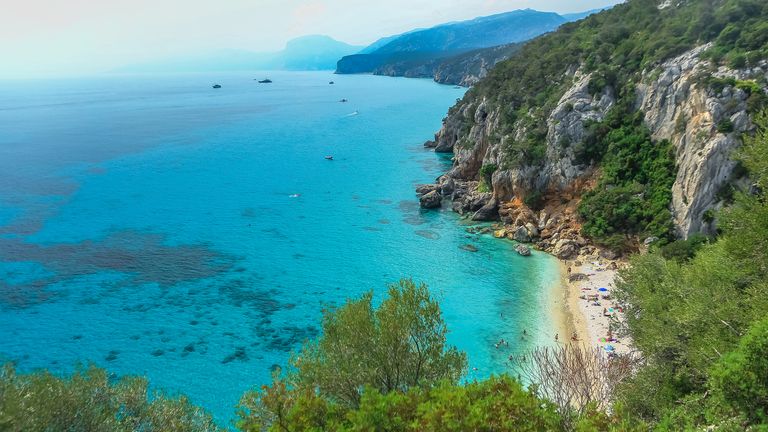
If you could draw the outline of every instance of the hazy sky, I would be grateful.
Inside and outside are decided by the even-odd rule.
[[[123,65],[161,58],[228,48],[264,51],[281,49],[289,38],[309,34],[326,34],[348,43],[365,45],[382,36],[394,34],[420,27],[523,8],[561,12],[576,12],[619,3],[619,0],[385,0],[381,1],[345,0],[4,0],[0,15],[0,75],[17,76],[32,74],[66,74],[99,72]]]

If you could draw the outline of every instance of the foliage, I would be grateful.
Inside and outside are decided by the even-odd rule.
[[[748,424],[756,425],[763,421],[766,381],[763,361],[755,358],[765,347],[765,324],[761,322],[768,307],[768,206],[763,195],[737,193],[733,206],[718,215],[722,232],[717,242],[700,245],[698,251],[689,260],[668,259],[657,253],[634,257],[631,268],[622,273],[616,296],[627,305],[627,325],[636,345],[647,358],[648,363],[622,388],[620,398],[629,409],[647,419],[660,420],[660,430],[694,429],[709,424],[717,424],[721,430],[744,430]],[[768,162],[768,138],[765,132],[768,122],[765,116],[757,116],[758,133],[747,141],[740,156],[756,185],[764,184]],[[732,387],[737,379],[744,380],[744,387]]]
[[[238,425],[240,430],[251,432],[266,430],[275,431],[452,431],[460,432],[472,430],[515,431],[562,431],[560,419],[554,405],[539,398],[533,393],[526,391],[517,381],[504,376],[458,386],[447,381],[429,388],[414,387],[405,392],[396,391],[385,394],[367,386],[362,394],[360,405],[354,409],[336,404],[311,391],[288,391],[281,385],[265,388],[261,395],[260,403],[272,409],[269,422],[261,423],[253,417],[244,416]],[[244,401],[252,406],[254,401]]]
[[[306,343],[300,352],[293,356],[285,381],[277,379],[271,387],[264,388],[261,395],[254,392],[245,395],[239,411],[244,424],[269,425],[282,417],[284,401],[292,401],[291,406],[301,403],[316,403],[310,396],[316,395],[327,401],[326,408],[358,408],[365,387],[385,395],[393,391],[404,392],[413,387],[429,388],[441,382],[456,384],[466,369],[466,355],[455,348],[446,345],[446,327],[438,304],[430,295],[426,285],[404,279],[388,287],[388,295],[377,308],[373,308],[373,295],[370,291],[357,300],[350,300],[341,308],[324,311],[322,336],[317,340]]]
[[[672,145],[668,141],[654,142],[642,122],[642,113],[622,114],[618,106],[605,121],[609,123],[604,127],[599,124],[592,125],[594,145],[590,158],[602,157],[602,172],[597,188],[584,194],[578,211],[585,222],[582,229],[584,234],[593,238],[605,246],[615,243],[616,235],[627,234],[654,236],[667,239],[672,237],[672,218],[668,208],[671,201],[671,188],[676,175],[676,170]],[[604,155],[599,154],[593,149],[604,149]],[[614,245],[613,249],[622,249],[621,245]]]
[[[734,126],[731,120],[727,118],[726,118],[717,123],[717,131],[721,133],[727,134],[733,132],[734,130]]]
[[[526,195],[523,201],[526,206],[531,209],[535,211],[540,210],[544,201],[544,195],[540,191],[534,190]]]
[[[555,31],[525,44],[519,52],[508,60],[500,63],[481,81],[466,94],[462,103],[471,103],[487,98],[491,104],[502,108],[502,130],[514,130],[511,123],[526,121],[526,130],[546,130],[548,116],[571,82],[568,75],[562,73],[576,66],[583,66],[585,72],[593,72],[588,89],[593,94],[599,93],[608,85],[618,94],[626,87],[632,88],[643,70],[651,70],[663,61],[710,40],[715,45],[707,54],[712,60],[751,65],[757,60],[768,57],[768,4],[762,0],[685,0],[659,11],[657,0],[632,0],[574,23],[565,24]],[[528,146],[539,143],[535,140],[517,144],[518,148],[510,147],[506,151],[528,150]]]
[[[741,340],[737,348],[720,359],[711,370],[711,387],[715,393],[738,412],[744,412],[749,419],[755,422],[768,422],[768,319],[762,319],[754,324],[750,330]]]
[[[493,164],[484,164],[480,169],[480,176],[484,179],[490,183],[491,178],[494,173],[498,169],[497,165]]]
[[[680,263],[687,261],[694,257],[697,251],[706,244],[708,243],[709,239],[704,235],[696,233],[685,239],[680,239],[662,246],[659,251],[664,258],[668,260],[674,260]]]
[[[32,432],[63,431],[127,431],[199,432],[220,431],[213,423],[211,416],[201,409],[190,404],[186,397],[170,398],[161,393],[150,394],[145,379],[134,377],[125,377],[113,383],[106,371],[92,366],[78,370],[69,377],[61,378],[46,372],[19,375],[11,364],[7,364],[0,371],[0,430]]]

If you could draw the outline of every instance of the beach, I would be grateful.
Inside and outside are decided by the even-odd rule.
[[[616,324],[624,320],[623,309],[617,302],[613,296],[618,270],[626,266],[625,262],[607,260],[597,256],[590,256],[575,260],[563,261],[563,285],[567,314],[571,321],[571,327],[579,342],[589,346],[599,346],[606,352],[613,352],[617,354],[628,354],[631,349],[631,341],[626,337],[619,337],[615,330]],[[554,319],[558,322],[563,319],[556,315]]]

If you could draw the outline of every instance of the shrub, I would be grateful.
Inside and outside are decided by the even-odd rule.
[[[734,130],[734,126],[731,120],[727,118],[725,118],[720,121],[717,125],[717,131],[721,133],[727,134],[733,132]]]
[[[735,410],[745,413],[748,418],[754,422],[768,422],[768,319],[762,319],[754,324],[740,342],[736,349],[722,357],[712,368],[710,385],[713,391]]]
[[[171,398],[159,392],[149,392],[146,379],[135,377],[124,377],[116,381],[110,378],[106,371],[95,367],[81,368],[69,376],[61,378],[44,371],[30,374],[17,374],[12,365],[7,364],[0,371],[0,430],[35,432],[60,431],[113,431],[118,432],[151,431],[202,432],[224,431],[215,426],[211,416],[200,408],[192,405],[185,397]]]

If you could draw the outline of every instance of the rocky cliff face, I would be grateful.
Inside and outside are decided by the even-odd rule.
[[[695,232],[711,232],[714,228],[705,214],[708,210],[719,208],[722,204],[721,190],[738,179],[739,173],[733,173],[738,165],[731,156],[741,143],[741,135],[751,130],[752,126],[747,109],[747,95],[745,91],[731,85],[726,85],[720,90],[710,88],[704,84],[703,77],[709,76],[744,79],[765,75],[768,70],[765,66],[750,70],[732,70],[722,67],[713,71],[709,63],[700,59],[700,54],[710,46],[704,45],[664,63],[655,73],[655,78],[647,76],[637,87],[637,107],[645,113],[645,122],[656,139],[668,139],[675,145],[678,174],[673,187],[672,211],[679,236],[686,237]]]
[[[475,220],[492,220],[499,217],[508,226],[504,235],[522,241],[536,241],[539,247],[568,259],[586,244],[579,234],[580,223],[576,210],[582,192],[594,186],[600,166],[577,162],[576,147],[584,144],[587,121],[601,121],[616,102],[614,91],[609,85],[597,94],[589,94],[590,76],[575,67],[564,72],[565,81],[572,83],[549,114],[547,122],[545,156],[534,163],[510,164],[508,145],[525,139],[528,132],[525,122],[515,122],[512,130],[501,121],[502,107],[494,106],[487,100],[466,100],[452,109],[442,128],[428,144],[440,152],[453,152],[454,167],[438,181],[437,190],[454,199],[454,209],[462,213],[471,213]],[[672,209],[676,229],[681,236],[713,229],[708,211],[722,205],[722,187],[737,180],[738,174],[731,153],[741,144],[741,135],[752,127],[747,108],[747,93],[730,82],[715,90],[706,77],[752,78],[768,73],[768,65],[746,71],[736,71],[723,68],[715,70],[699,56],[708,46],[701,46],[666,62],[655,70],[646,72],[636,87],[636,108],[645,112],[645,122],[656,140],[667,139],[674,143],[679,170],[673,189]],[[544,197],[539,211],[532,211],[525,203],[535,193]],[[483,191],[484,178],[490,176],[490,187]]]

